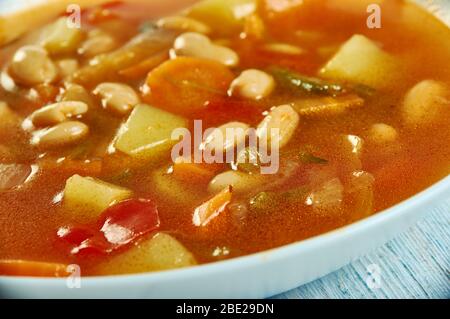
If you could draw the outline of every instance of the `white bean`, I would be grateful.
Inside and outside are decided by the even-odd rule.
[[[64,78],[72,76],[78,69],[79,68],[79,64],[77,60],[75,59],[63,59],[56,62],[60,75]]]
[[[273,77],[265,72],[259,70],[253,69],[242,72],[232,83],[230,87],[229,94],[232,95],[237,95],[242,97],[251,99],[255,100],[259,100],[268,96],[272,93],[275,87],[275,81]]]
[[[267,51],[277,53],[289,55],[300,55],[306,52],[305,51],[305,50],[301,48],[300,47],[285,43],[272,43],[264,45],[264,49]]]
[[[259,125],[257,129],[257,135],[260,141],[269,145],[275,138],[278,142],[279,149],[283,147],[289,142],[299,125],[299,120],[300,118],[296,111],[289,105],[284,105],[273,108],[265,118]]]
[[[89,127],[83,123],[76,121],[69,121],[58,124],[51,128],[38,131],[34,133],[31,142],[32,145],[37,146],[44,148],[51,148],[71,145],[76,143],[84,139],[88,135],[89,131]]]
[[[249,125],[239,122],[231,122],[214,129],[211,134],[206,137],[204,142],[201,145],[201,149],[214,150],[214,154],[220,153],[227,152],[244,143],[246,138]]]
[[[88,110],[88,106],[86,103],[77,101],[63,101],[46,106],[34,112],[30,117],[32,123],[36,126],[47,126],[57,124],[65,121],[69,118],[79,116],[86,113]]]
[[[66,83],[65,87],[65,91],[61,94],[60,99],[62,101],[77,101],[86,103],[88,106],[92,106],[94,103],[92,96],[89,93],[83,86],[76,84],[70,83]]]
[[[113,37],[106,33],[100,30],[95,29],[88,33],[88,37],[83,43],[79,49],[78,53],[86,57],[94,57],[100,54],[106,53],[111,51],[117,47],[117,42]]]
[[[120,115],[124,115],[130,112],[134,106],[140,103],[140,100],[134,89],[127,85],[119,83],[101,83],[95,89],[93,93],[100,96],[102,100],[102,104],[105,109],[109,109],[116,113]]]
[[[28,45],[30,46],[25,46],[19,49],[15,54],[10,65],[10,70],[13,77],[20,82],[27,85],[33,85],[52,82],[57,76],[57,68],[49,57],[46,50],[38,46]]]
[[[170,54],[173,56],[189,56],[214,60],[224,64],[224,65],[232,67],[237,66],[239,62],[239,57],[236,52],[229,48],[215,44],[206,36],[202,34],[193,32],[182,33],[175,41],[173,49]]]
[[[396,141],[398,137],[398,133],[396,129],[389,125],[382,123],[377,123],[372,126],[369,131],[370,137],[372,141],[378,144],[384,144],[391,143]]]
[[[229,186],[233,186],[233,192],[238,193],[245,193],[253,191],[264,184],[265,180],[264,176],[255,174],[251,175],[242,172],[229,170],[225,172],[218,175],[209,183],[208,188],[209,193],[217,193]]]

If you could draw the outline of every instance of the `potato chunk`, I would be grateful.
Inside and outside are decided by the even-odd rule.
[[[120,151],[134,157],[157,158],[169,152],[170,148],[177,142],[171,139],[171,135],[174,130],[178,128],[185,128],[188,122],[183,118],[153,107],[143,104],[136,106],[126,122],[121,128],[117,134],[114,145]]]
[[[51,54],[58,54],[71,53],[77,50],[78,47],[84,37],[83,31],[79,28],[75,27],[69,27],[68,21],[66,17],[62,17],[55,22],[44,29],[42,36],[42,44],[47,50]]]
[[[256,10],[256,0],[204,0],[190,8],[189,16],[206,24],[213,28],[215,32],[225,36],[237,31],[243,26],[245,17],[255,12]]]
[[[102,274],[144,273],[145,272],[158,271],[186,267],[197,265],[197,263],[193,255],[178,241],[170,235],[163,233],[157,233],[153,238],[146,240],[131,248],[125,252],[114,257],[108,261],[99,265],[95,271]]]
[[[436,121],[446,113],[450,112],[450,89],[446,84],[432,80],[425,80],[414,86],[407,94],[402,105],[402,114],[404,122],[410,127],[415,127],[421,125],[429,125]]]
[[[397,63],[393,57],[381,49],[376,43],[362,35],[354,35],[351,39],[346,42],[335,55],[320,71],[321,76],[328,78],[362,84],[379,89],[388,87],[397,79],[400,72]]]
[[[100,180],[89,177],[82,177],[78,175],[74,175],[66,181],[66,185],[64,191],[64,205],[66,205],[67,211],[72,212],[78,216],[77,220],[90,221],[94,220],[106,209],[110,206],[131,197],[132,193],[130,190],[107,183]]]

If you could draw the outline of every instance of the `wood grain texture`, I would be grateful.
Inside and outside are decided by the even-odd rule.
[[[280,299],[305,299],[310,298],[314,299],[323,298],[344,299],[369,298],[393,299],[406,298],[435,299],[439,298],[450,299],[450,202],[432,211],[419,223],[382,247],[335,272],[315,281],[273,298]],[[370,289],[366,282],[368,276],[367,267],[376,263],[380,268],[380,289]]]

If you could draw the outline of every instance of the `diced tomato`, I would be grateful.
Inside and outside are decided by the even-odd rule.
[[[141,199],[131,199],[118,204],[107,209],[103,215],[103,220],[101,219],[102,226],[100,230],[111,244],[118,245],[123,245],[128,243],[140,236],[149,232],[157,230],[159,228],[160,224],[157,207],[153,201]]]
[[[115,205],[107,209],[101,216],[98,222],[93,225],[89,225],[78,227],[63,227],[58,230],[58,237],[72,245],[72,254],[87,253],[98,253],[107,254],[124,246],[131,243],[140,237],[148,233],[158,230],[160,225],[160,221],[156,204],[153,201],[145,199],[130,199]]]

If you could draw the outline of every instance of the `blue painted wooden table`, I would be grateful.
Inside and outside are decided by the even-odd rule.
[[[282,299],[311,298],[446,298],[450,299],[450,203],[428,213],[422,221],[384,246],[327,276],[288,292],[273,298]],[[367,267],[372,267],[373,272],[369,274]]]

